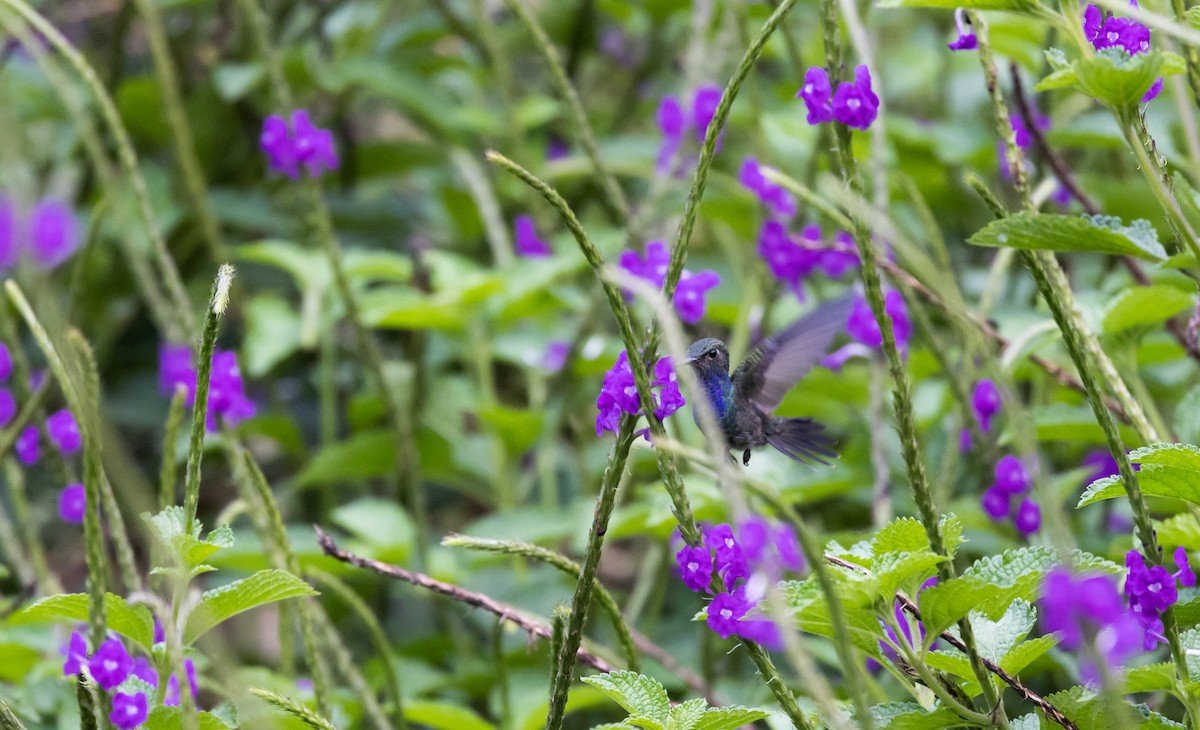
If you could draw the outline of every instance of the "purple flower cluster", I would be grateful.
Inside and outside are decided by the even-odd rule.
[[[763,175],[759,164],[756,158],[750,157],[744,161],[739,173],[739,180],[743,186],[753,192],[775,217],[786,220],[791,218],[796,212],[796,202],[793,196],[782,187],[770,181]]]
[[[803,299],[803,282],[815,271],[819,269],[829,278],[839,278],[848,271],[858,266],[859,260],[853,241],[847,233],[839,232],[830,245],[822,243],[823,235],[820,226],[812,225],[804,228],[798,237],[792,235],[784,224],[776,220],[768,220],[763,224],[758,241],[758,253],[765,260],[772,275],[789,286],[798,298]]]
[[[964,50],[974,50],[978,47],[977,38],[965,17],[965,9],[960,7],[956,9],[954,14],[957,33],[956,39],[948,44],[948,48],[953,51]]]
[[[1129,601],[1130,611],[1143,631],[1143,649],[1149,651],[1160,642],[1166,643],[1161,613],[1178,601],[1178,586],[1195,587],[1196,575],[1191,569],[1185,549],[1181,546],[1177,548],[1173,556],[1178,570],[1172,574],[1163,566],[1147,566],[1141,553],[1135,550],[1128,551],[1126,555],[1127,574],[1124,591]]]
[[[878,113],[879,99],[872,90],[870,72],[864,64],[856,68],[854,82],[841,82],[833,92],[827,72],[821,67],[810,67],[806,73],[804,84],[795,96],[804,100],[807,110],[807,120],[810,125],[833,121],[843,123],[850,127],[865,131],[875,119]]]
[[[1040,506],[1029,497],[1023,497],[1014,512],[1012,504],[1014,498],[1023,496],[1030,491],[1031,480],[1025,467],[1019,459],[1011,455],[1006,455],[997,462],[994,469],[995,482],[983,492],[982,505],[985,511],[993,521],[1003,521],[1011,516],[1015,528],[1023,535],[1027,536],[1039,531],[1041,524],[1041,515]]]
[[[1080,671],[1085,682],[1093,685],[1098,684],[1101,676],[1099,670],[1088,657],[1098,655],[1109,668],[1118,668],[1138,651],[1139,626],[1137,620],[1124,606],[1113,579],[1105,575],[1075,576],[1064,566],[1057,566],[1049,571],[1043,585],[1040,612],[1042,626],[1045,631],[1057,633],[1060,638],[1060,648],[1075,652],[1087,642],[1095,650],[1080,652]]]
[[[553,252],[549,245],[538,236],[532,216],[520,215],[514,218],[514,250],[517,255],[528,258],[539,258],[552,256]]]
[[[320,177],[324,171],[336,169],[339,164],[332,133],[328,130],[317,128],[312,122],[307,110],[297,109],[291,113],[290,122],[279,115],[270,115],[265,119],[260,137],[260,147],[267,156],[269,168],[273,171],[283,173],[294,180],[300,177],[302,165],[313,178]]]
[[[872,348],[879,349],[882,345],[882,332],[864,295],[858,295],[855,300],[847,325],[849,334],[858,341]],[[897,345],[901,350],[905,350],[912,335],[912,325],[908,315],[907,306],[901,294],[895,290],[888,290],[885,295],[885,311],[892,321],[893,330]]]
[[[84,486],[79,483],[71,483],[60,492],[58,500],[58,508],[60,519],[67,523],[78,524],[82,523],[86,509],[86,494]]]
[[[656,168],[660,174],[669,174],[674,171],[678,155],[690,129],[698,142],[702,143],[706,135],[720,100],[722,91],[718,86],[706,85],[696,89],[691,100],[690,115],[686,113],[680,99],[673,95],[663,96],[656,114],[656,120],[663,137],[657,160]],[[718,150],[721,143],[720,135],[717,141]]]
[[[207,429],[211,432],[217,431],[220,420],[233,427],[256,414],[256,407],[244,393],[244,383],[234,351],[217,351],[213,353],[206,422]],[[187,388],[187,406],[192,407],[195,401],[197,375],[189,348],[185,345],[166,344],[159,348],[159,378],[161,391],[170,398],[178,385]]]
[[[20,217],[16,204],[6,196],[0,196],[0,273],[17,265],[23,256],[30,258],[36,266],[44,270],[53,270],[72,256],[80,244],[79,228],[74,211],[63,201],[48,196],[34,205],[25,219]]]
[[[718,286],[721,281],[719,274],[711,270],[705,270],[695,273],[684,270],[673,295],[673,304],[681,320],[693,325],[703,318],[706,308],[706,298],[708,291]],[[624,250],[619,258],[619,266],[630,274],[661,288],[665,281],[670,259],[670,254],[664,243],[658,239],[647,243],[644,257],[634,250]],[[626,297],[632,296],[627,292]]]
[[[1149,28],[1131,19],[1112,16],[1105,18],[1103,13],[1096,5],[1088,4],[1083,13],[1083,31],[1086,39],[1098,50],[1117,48],[1131,55],[1148,52],[1151,48]],[[1142,102],[1147,103],[1157,97],[1163,87],[1163,80],[1160,76],[1143,95]],[[1131,5],[1136,6],[1136,0],[1131,0]]]
[[[112,710],[109,717],[115,726],[124,730],[137,727],[147,720],[149,708],[148,697],[142,692],[124,692],[116,690],[130,677],[135,677],[157,689],[159,677],[152,664],[144,657],[132,657],[119,638],[109,638],[89,657],[87,640],[80,631],[73,631],[64,652],[66,659],[63,668],[64,677],[80,674],[86,666],[88,673],[103,690],[112,692]],[[173,675],[169,679],[163,702],[165,706],[178,706],[180,701],[179,679]],[[185,674],[193,697],[199,695],[195,667],[191,659],[185,659]],[[156,634],[156,642],[162,638]]]
[[[622,351],[613,367],[606,373],[597,402],[596,432],[598,437],[605,431],[617,431],[622,412],[635,415],[642,412],[633,374],[626,352]],[[654,366],[651,386],[655,417],[662,421],[687,403],[680,391],[675,372],[669,357],[663,357]]]
[[[795,531],[788,525],[756,516],[739,525],[736,536],[730,524],[721,524],[705,528],[702,545],[684,546],[676,553],[677,572],[687,587],[697,593],[707,591],[714,575],[720,576],[727,589],[715,595],[707,610],[707,625],[725,640],[734,635],[776,649],[782,646],[778,628],[771,620],[756,615],[748,617],[762,599],[762,595],[751,595],[749,587],[751,574],[761,574],[772,580],[777,580],[785,570],[800,573],[806,566]]]

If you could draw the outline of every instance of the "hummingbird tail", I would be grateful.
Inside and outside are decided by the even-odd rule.
[[[835,443],[834,439],[824,432],[824,426],[810,418],[795,417],[797,418],[773,418],[768,428],[767,439],[769,444],[787,456],[799,462],[813,462],[828,464],[827,459],[835,458],[836,454],[832,449]]]

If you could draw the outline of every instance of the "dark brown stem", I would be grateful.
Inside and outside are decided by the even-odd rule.
[[[468,590],[398,566],[362,557],[339,548],[332,537],[318,526],[314,526],[318,536],[318,543],[326,555],[342,562],[371,570],[385,576],[403,581],[449,597],[454,600],[493,613],[502,620],[510,621],[532,636],[549,641],[553,637],[550,628],[526,616],[515,608],[499,602],[486,595]],[[605,673],[615,671],[616,667],[581,647],[577,652],[578,661]]]

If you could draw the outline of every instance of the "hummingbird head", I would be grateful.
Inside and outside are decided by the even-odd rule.
[[[688,358],[685,362],[689,363],[700,375],[719,374],[728,377],[729,371],[729,354],[725,345],[721,340],[714,338],[705,338],[692,343],[687,352]]]

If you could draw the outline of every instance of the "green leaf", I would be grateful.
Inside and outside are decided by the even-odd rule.
[[[372,497],[365,497],[337,508],[332,515],[333,521],[371,547],[371,553],[378,559],[403,563],[411,551],[415,530],[411,520],[402,508],[393,501]]]
[[[908,553],[888,553],[881,557],[873,567],[876,586],[875,596],[890,602],[901,587],[912,581],[922,581],[932,576],[936,566],[947,559],[927,550],[922,552]]]
[[[901,517],[893,521],[879,530],[872,541],[873,554],[877,556],[891,552],[911,552],[925,550],[929,550],[929,541],[924,527],[919,520],[909,517]]]
[[[442,702],[428,701],[405,701],[403,708],[405,720],[416,725],[428,727],[434,730],[495,730],[495,726],[467,707]]]
[[[1102,216],[1079,216],[1019,213],[1002,219],[995,220],[967,239],[973,245],[992,247],[1006,247],[1024,250],[1045,250],[1063,252],[1094,252],[1132,256],[1155,261],[1165,260],[1167,256],[1150,223],[1140,219],[1125,227],[1119,218]]]
[[[1173,55],[1157,50],[1131,55],[1120,49],[1102,49],[1092,56],[1076,60],[1073,65],[1078,87],[1084,93],[1113,108],[1121,108],[1136,104],[1158,77],[1176,73],[1174,63],[1168,64],[1167,57]]]
[[[145,722],[139,727],[143,730],[184,730],[185,726],[181,709],[177,707],[160,705],[155,707],[149,714]],[[198,722],[199,730],[230,730],[237,727],[236,725],[229,725],[220,717],[213,713],[201,711],[198,715]]]
[[[1138,485],[1144,495],[1176,499],[1200,505],[1200,448],[1189,444],[1156,444],[1138,449],[1130,453],[1130,461],[1141,466],[1137,478]],[[1085,489],[1078,502],[1077,508],[1108,499],[1125,496],[1122,478],[1118,474],[1094,481]]]
[[[930,711],[918,704],[908,702],[891,702],[871,707],[871,714],[876,728],[880,730],[935,730],[940,728],[959,727],[962,721],[953,710],[938,705]]]
[[[670,705],[669,697],[661,684],[652,679],[630,671],[618,671],[582,677],[583,681],[599,689],[633,715],[638,715],[653,721],[660,728],[666,728],[669,719]]]
[[[1047,701],[1062,712],[1083,730],[1125,730],[1130,727],[1130,721],[1135,722],[1137,728],[1162,730],[1185,727],[1181,724],[1170,720],[1150,710],[1143,705],[1135,705],[1124,700],[1095,692],[1078,686],[1047,696]]]
[[[1029,632],[1035,623],[1036,611],[1031,603],[1019,599],[1013,601],[1000,619],[993,622],[985,616],[972,612],[971,624],[976,636],[977,647],[982,656],[993,662],[999,663]]]
[[[298,487],[309,487],[326,484],[341,484],[381,477],[395,470],[395,436],[391,430],[374,430],[354,434],[342,441],[321,448],[296,478]]]
[[[1200,442],[1200,384],[1190,389],[1176,407],[1174,414],[1174,430],[1179,439],[1185,443],[1193,443]]]
[[[702,698],[697,698],[682,702],[670,709],[666,730],[690,730],[697,724],[707,708],[707,701]]]
[[[173,504],[156,515],[142,514],[143,519],[152,527],[153,533],[177,562],[188,568],[194,568],[200,565],[219,550],[232,546],[234,541],[233,534],[228,525],[223,525],[211,531],[205,539],[200,539],[202,525],[199,520],[193,520],[191,527],[185,525],[186,517],[182,507]]]
[[[1171,661],[1138,667],[1127,670],[1124,677],[1125,684],[1124,691],[1130,693],[1170,691],[1175,687],[1176,681],[1175,667]]]
[[[1194,296],[1171,285],[1157,284],[1148,286],[1135,286],[1124,289],[1106,303],[1103,319],[1103,332],[1110,335],[1120,333],[1135,327],[1148,327],[1158,325],[1194,305]]]
[[[301,579],[285,571],[271,569],[260,571],[246,578],[204,593],[200,602],[189,616],[184,633],[184,643],[189,645],[217,625],[235,615],[259,606],[294,597],[317,595],[315,591]]]
[[[104,603],[107,617],[108,628],[132,641],[149,653],[154,643],[154,620],[149,608],[143,605],[127,603],[124,598],[111,594],[106,594]],[[13,619],[18,621],[65,620],[75,622],[87,621],[90,602],[89,594],[60,594],[41,599],[17,612]]]
[[[718,708],[709,708],[703,714],[700,720],[691,730],[731,730],[770,716],[770,713],[766,711],[738,706],[729,706]]]

